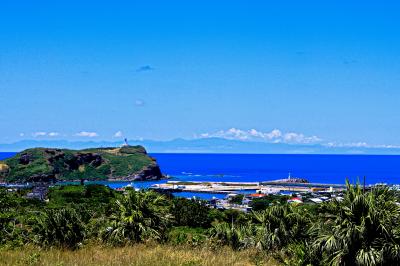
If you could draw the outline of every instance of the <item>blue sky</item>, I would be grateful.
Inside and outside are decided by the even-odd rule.
[[[35,1],[12,1],[3,0],[0,4],[0,143],[29,139],[109,140],[124,137],[164,140],[176,138],[220,137],[247,140],[257,139],[274,142],[323,143],[331,145],[400,145],[400,5],[393,1],[125,1]]]

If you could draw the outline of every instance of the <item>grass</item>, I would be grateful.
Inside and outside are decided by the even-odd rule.
[[[182,265],[186,266],[209,265],[236,265],[240,266],[253,265],[279,265],[273,259],[264,257],[260,255],[254,250],[238,251],[235,252],[228,248],[220,248],[216,251],[203,248],[195,248],[184,246],[174,246],[154,244],[138,244],[133,246],[116,248],[97,246],[86,247],[76,251],[54,249],[48,250],[43,250],[33,247],[28,247],[18,250],[14,250],[0,251],[0,265],[82,265],[138,265],[142,266],[151,265],[174,266]]]

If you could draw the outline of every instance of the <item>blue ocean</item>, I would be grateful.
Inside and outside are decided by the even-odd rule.
[[[288,177],[289,172],[294,177],[305,178],[312,182],[335,184],[343,184],[347,178],[354,182],[366,176],[366,184],[373,184],[382,182],[391,184],[396,183],[400,183],[400,156],[368,155],[333,155],[261,154],[152,154],[157,160],[163,172],[183,180],[208,181],[260,181],[280,179]]]
[[[400,184],[400,156],[386,155],[324,155],[270,154],[179,154],[155,153],[150,155],[155,157],[163,173],[173,176],[172,180],[195,181],[236,181],[251,182],[272,180],[286,178],[290,172],[292,177],[307,178],[310,182],[334,184],[343,184],[347,178],[352,182],[362,181],[365,176],[367,184],[383,183],[392,184]],[[140,188],[149,186],[155,183],[167,182],[163,181],[141,182],[135,182],[134,186]],[[111,187],[118,187],[128,184],[124,182],[113,183],[105,182]],[[0,153],[0,160],[11,156],[15,153]],[[208,198],[212,195],[199,195],[204,198]],[[188,197],[194,194],[189,193]]]

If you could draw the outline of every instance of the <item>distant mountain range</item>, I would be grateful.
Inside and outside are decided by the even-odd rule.
[[[129,140],[129,145],[142,145],[151,153],[250,153],[273,154],[389,154],[400,155],[400,148],[354,147],[333,147],[320,144],[297,144],[275,143],[248,141],[232,140],[220,138],[200,138],[198,139],[177,139],[165,141],[145,140]],[[0,144],[0,152],[17,152],[29,148],[40,147],[80,149],[102,147],[118,147],[122,145],[124,141],[78,141],[56,140],[24,140],[13,143],[5,144]]]

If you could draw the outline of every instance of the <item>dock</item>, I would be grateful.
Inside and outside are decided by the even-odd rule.
[[[191,192],[214,193],[244,193],[247,191],[263,191],[267,194],[272,194],[282,192],[309,192],[340,191],[345,190],[345,185],[335,184],[307,183],[298,183],[276,182],[200,182],[191,182],[173,181],[169,181],[164,184],[156,184],[151,187],[152,189],[176,192]]]
[[[192,192],[215,193],[222,193],[222,194],[248,190],[251,191],[256,190],[260,188],[260,184],[257,182],[243,182],[245,183],[237,182],[185,182],[173,181],[169,181],[164,184],[158,184],[152,187],[152,189],[163,190],[169,190],[172,192]]]

